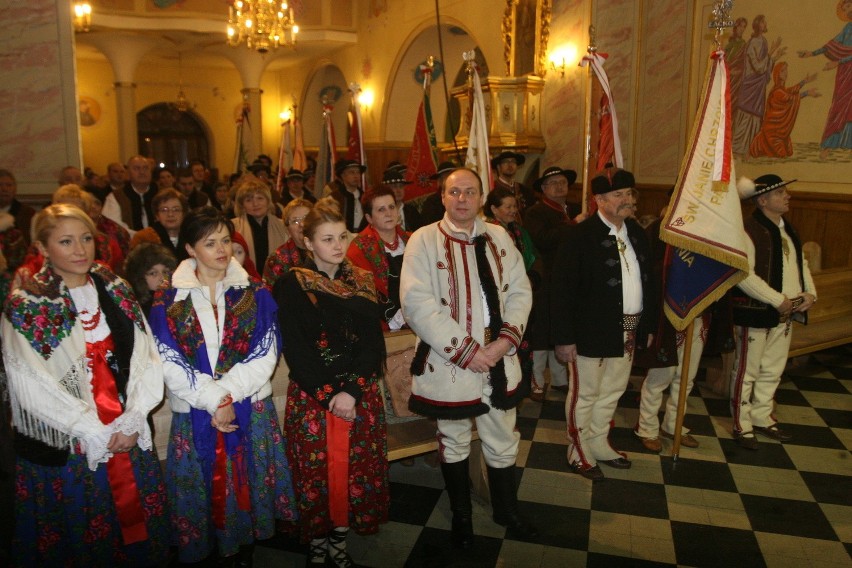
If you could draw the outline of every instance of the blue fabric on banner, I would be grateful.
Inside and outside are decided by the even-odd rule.
[[[681,318],[685,318],[689,311],[697,304],[738,271],[737,269],[705,256],[683,249],[668,245],[666,252],[666,280],[664,288],[664,302],[671,310]]]

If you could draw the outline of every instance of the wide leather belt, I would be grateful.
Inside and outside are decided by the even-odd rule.
[[[633,331],[637,329],[641,317],[641,313],[636,314],[623,314],[623,325],[624,331]]]

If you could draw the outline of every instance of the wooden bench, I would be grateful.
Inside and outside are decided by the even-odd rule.
[[[789,353],[790,358],[797,357],[832,347],[852,343],[852,267],[843,267],[824,270],[813,274],[814,283],[818,294],[818,300],[808,312],[808,325],[795,325]]]
[[[818,300],[808,311],[808,325],[793,323],[793,334],[788,358],[792,359],[832,347],[852,343],[852,267],[830,269],[813,273],[814,282],[818,295]],[[714,392],[723,396],[729,396],[730,378],[734,362],[734,353],[728,353],[718,357],[704,359],[701,364],[707,368],[706,384]]]

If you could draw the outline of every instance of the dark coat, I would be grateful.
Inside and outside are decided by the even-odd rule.
[[[443,218],[445,211],[440,192],[430,194],[430,195],[424,199],[421,208],[421,226],[428,225],[439,221]]]
[[[414,204],[408,203],[403,204],[403,212],[405,223],[403,230],[410,233],[420,228],[424,224],[420,212]]]
[[[529,340],[533,350],[548,350],[553,348],[550,339],[551,316],[550,301],[550,285],[551,271],[558,247],[568,228],[574,224],[572,220],[546,202],[540,201],[528,208],[523,217],[523,224],[530,236],[541,259],[542,277],[540,285],[534,288],[534,297],[533,308],[526,336]]]
[[[621,282],[621,261],[615,237],[610,235],[609,228],[596,213],[568,231],[558,250],[552,270],[551,287],[551,340],[554,345],[576,345],[578,354],[587,357],[619,357],[624,355],[623,301]],[[646,346],[648,336],[656,327],[658,316],[657,286],[652,272],[650,247],[643,229],[634,219],[625,220],[629,238],[638,260],[642,283],[643,309],[636,335],[636,346],[638,350]]]

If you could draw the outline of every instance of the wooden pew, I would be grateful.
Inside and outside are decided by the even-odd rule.
[[[843,267],[824,270],[813,274],[814,282],[818,295],[818,301],[809,309],[807,326],[795,324],[789,354],[791,358],[852,342],[852,267]]]
[[[818,295],[818,301],[809,309],[807,325],[793,323],[793,334],[788,357],[791,359],[836,346],[852,343],[852,266],[825,270],[813,273],[814,282]],[[733,352],[722,356],[720,362],[718,358],[702,361],[702,365],[707,367],[706,384],[714,392],[723,396],[729,396],[730,377],[734,362]]]

